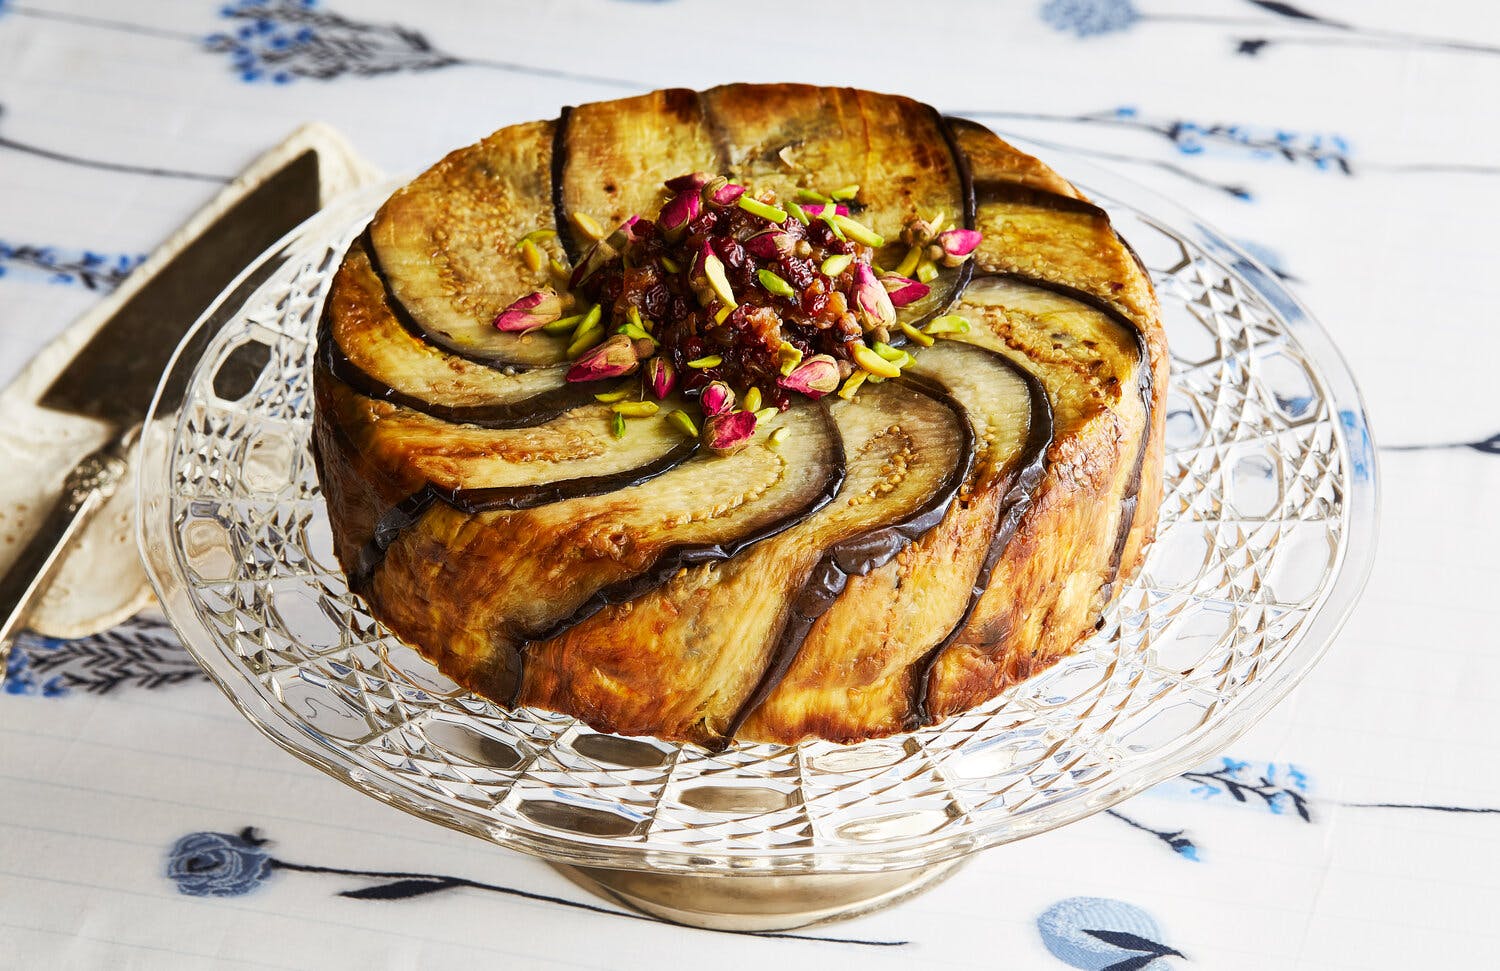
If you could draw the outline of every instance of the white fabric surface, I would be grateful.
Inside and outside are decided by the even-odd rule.
[[[554,115],[559,106],[665,85],[789,79],[844,83],[908,93],[1013,132],[1093,152],[1266,254],[1334,335],[1363,387],[1381,452],[1384,533],[1366,598],[1327,659],[1283,705],[1197,777],[1164,784],[1107,815],[982,855],[947,883],[899,907],[811,934],[909,943],[891,948],[736,937],[590,913],[468,886],[388,900],[341,897],[344,891],[447,876],[585,902],[586,896],[540,863],[424,823],[362,797],[278,752],[243,721],[159,629],[143,621],[82,642],[26,641],[0,701],[0,966],[31,967],[338,967],[518,966],[527,968],[802,967],[1127,968],[1150,954],[1078,937],[1080,927],[1127,931],[1175,950],[1152,969],[1494,967],[1500,934],[1500,655],[1495,650],[1500,418],[1491,388],[1500,342],[1489,282],[1498,253],[1490,223],[1500,214],[1499,15],[1489,3],[1298,0],[1311,19],[1247,0],[1073,0],[840,5],[603,0],[477,5],[331,1],[315,32],[361,39],[364,55],[281,66],[338,76],[288,78],[202,40],[250,23],[217,0],[116,4],[5,0],[0,18],[0,384],[101,296],[65,266],[86,251],[129,262],[162,242],[230,176],[301,121],[326,120],[387,172],[411,171],[505,123]],[[206,832],[249,870],[212,886],[166,870],[177,840]],[[300,43],[284,11],[256,43],[274,56],[276,35]],[[394,22],[422,34],[430,50],[381,28]]]

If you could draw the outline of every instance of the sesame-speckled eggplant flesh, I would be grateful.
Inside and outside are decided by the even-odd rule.
[[[555,122],[534,122],[503,129],[473,146],[457,150],[397,192],[378,211],[369,229],[374,263],[385,276],[394,295],[429,342],[473,359],[527,368],[563,362],[567,345],[557,339],[497,331],[491,324],[498,313],[517,298],[549,283],[546,267],[532,272],[517,255],[516,240],[535,230],[555,230],[550,166]],[[563,255],[556,238],[542,238],[536,244],[551,256]]]
[[[844,591],[802,631],[804,637],[784,678],[744,723],[738,737],[792,740],[809,737],[843,740],[898,731],[911,719],[912,680],[922,669],[922,661],[964,617],[982,573],[1003,550],[1040,477],[1051,430],[1050,408],[1040,383],[1002,354],[973,345],[944,341],[923,352],[909,373],[942,385],[966,410],[975,443],[974,461],[956,503],[951,504],[940,523],[878,568],[848,577]]]
[[[449,421],[492,427],[517,427],[544,422],[570,408],[592,401],[593,387],[564,382],[565,365],[528,369],[513,373],[461,357],[427,341],[401,322],[399,306],[394,306],[383,282],[371,265],[363,241],[355,242],[334,278],[324,315],[324,332],[320,335],[322,357],[334,375],[367,396],[397,403]],[[538,333],[529,339],[540,341],[555,340]]]
[[[829,192],[850,184],[861,187],[850,215],[886,238],[882,265],[896,266],[906,249],[899,241],[903,227],[914,215],[930,219],[942,213],[948,226],[970,226],[973,199],[966,165],[944,118],[928,105],[903,97],[846,88],[828,88],[805,85],[778,85],[774,98],[758,85],[730,85],[703,92],[704,105],[721,143],[729,176],[753,191],[772,188],[780,199],[795,199],[799,187]],[[899,310],[899,319],[919,323],[944,310],[968,277],[968,266],[941,270],[928,297]]]
[[[1086,636],[1153,534],[1161,487],[1166,351],[1149,278],[1101,211],[1058,175],[980,127],[900,97],[799,85],[732,85],[703,92],[669,91],[565,110],[559,121],[513,126],[448,157],[390,199],[340,269],[325,313],[315,374],[315,453],[339,559],[380,620],[463,685],[503,704],[526,704],[575,715],[599,730],[705,743],[882,737],[971,707],[1051,664]],[[907,251],[898,236],[913,216],[979,229],[984,239],[971,262],[941,272],[928,299],[899,309],[903,321],[961,313],[973,327],[932,347],[905,344],[916,360],[901,379],[865,383],[853,401],[804,399],[762,423],[748,447],[713,455],[657,416],[631,419],[623,439],[611,434],[608,407],[591,400],[616,382],[566,382],[565,338],[497,333],[495,313],[553,279],[524,265],[515,242],[528,231],[555,229],[559,235],[534,240],[549,256],[573,261],[591,241],[568,217],[582,212],[608,232],[635,213],[652,219],[666,195],[662,181],[692,171],[715,172],[780,196],[859,184],[850,215],[889,240],[876,262],[893,268]],[[791,434],[774,444],[766,433],[781,425]]]
[[[845,468],[837,429],[824,405],[810,403],[790,410],[781,418],[792,434],[779,448],[759,442],[728,456],[700,453],[643,483],[598,495],[574,498],[522,510],[469,513],[446,503],[434,503],[390,543],[369,584],[369,598],[382,605],[381,619],[403,638],[426,647],[448,674],[491,697],[509,699],[521,645],[529,639],[657,587],[687,565],[722,560],[801,522],[836,494]],[[454,610],[455,597],[461,598],[463,610]]]
[[[725,562],[696,567],[671,578],[663,587],[604,611],[547,642],[530,646],[522,703],[552,708],[570,697],[621,733],[653,731],[709,743],[720,739],[743,708],[757,704],[757,686],[773,687],[801,644],[799,620],[809,612],[828,608],[849,574],[868,574],[942,522],[970,466],[973,436],[962,410],[943,392],[899,381],[872,388],[853,402],[835,401],[831,408],[847,457],[847,474],[836,498],[794,527]],[[675,672],[671,692],[661,692],[660,671]],[[789,629],[799,632],[789,641],[783,636]]]

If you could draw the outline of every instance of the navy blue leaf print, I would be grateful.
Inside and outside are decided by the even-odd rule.
[[[57,698],[78,689],[93,694],[108,694],[126,687],[153,690],[206,680],[206,676],[180,644],[171,628],[163,622],[137,617],[107,631],[73,640],[48,638],[26,631],[15,641],[5,689],[14,694],[37,694]]]
[[[368,899],[389,900],[406,899],[451,889],[463,885],[461,881],[446,879],[435,879],[419,878],[402,880],[357,890],[341,891],[338,896],[353,899]]]
[[[1099,940],[1127,949],[1149,952],[1157,956],[1181,956],[1180,952],[1174,949],[1127,931],[1118,931],[1084,928],[1083,932]]]
[[[1140,971],[1158,960],[1159,955],[1151,954],[1142,954],[1107,966],[1100,971]]]
[[[1347,26],[1306,12],[1286,3],[1278,2],[1274,0],[1248,0],[1254,5],[1283,17],[1318,23],[1329,26],[1342,27]]]

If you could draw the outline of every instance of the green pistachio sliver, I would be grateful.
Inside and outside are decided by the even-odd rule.
[[[645,340],[650,341],[653,346],[657,346],[658,342],[648,333],[641,327],[633,323],[628,322],[616,328],[616,333],[628,336],[633,340]]]
[[[917,268],[916,273],[916,277],[920,282],[929,283],[939,275],[939,271],[935,263],[929,260],[925,260]]]
[[[613,436],[618,439],[623,438],[626,430],[626,425],[625,416],[618,412],[614,412],[611,417],[611,427]]]
[[[758,387],[751,386],[742,397],[742,403],[745,410],[754,412],[760,409],[762,402],[762,394]]]
[[[761,285],[772,294],[786,298],[793,298],[797,297],[797,291],[786,281],[768,269],[759,269],[756,274]]]
[[[561,318],[540,328],[544,333],[555,334],[571,333],[584,318],[587,314],[578,314]]]
[[[853,254],[836,254],[826,258],[821,265],[820,270],[825,276],[835,277],[844,272],[853,262]]]
[[[556,229],[550,228],[543,228],[530,231],[522,236],[517,243],[517,249],[520,250],[524,248],[526,244],[530,243],[534,245],[536,241],[557,235]]]
[[[584,352],[602,341],[604,334],[602,326],[581,333],[573,338],[566,352],[569,359],[575,359]]]
[[[935,343],[934,339],[909,323],[901,320],[898,324],[899,329],[912,341],[918,345],[924,347],[930,347]]]
[[[787,218],[787,212],[777,207],[762,202],[751,197],[747,194],[740,197],[737,204],[742,209],[776,224],[784,223]]]
[[[874,384],[882,384],[887,378],[883,376],[871,374],[867,378],[867,383]]]
[[[789,375],[801,363],[803,355],[799,349],[787,342],[782,342],[778,349],[779,372],[784,376]]]
[[[885,246],[885,238],[871,229],[847,216],[840,216],[835,214],[833,218],[848,237],[866,245],[877,248]]]
[[[737,309],[737,305],[731,304],[724,304],[714,315],[715,324],[721,324]]]
[[[844,382],[838,392],[840,399],[851,400],[861,385],[866,381],[869,376],[868,372],[861,370],[855,370]]]
[[[860,187],[858,184],[849,184],[832,191],[828,196],[834,201],[846,201],[854,199],[858,194]]]
[[[932,320],[924,329],[927,334],[931,335],[954,334],[964,334],[970,331],[970,322],[964,317],[957,315],[943,315]]]
[[[923,250],[921,246],[910,246],[902,261],[894,270],[895,274],[905,277],[911,277],[915,271],[921,258]]]
[[[536,272],[546,265],[546,257],[538,247],[530,240],[523,240],[519,247],[523,262],[531,272]]]
[[[884,342],[877,341],[871,346],[875,352],[888,361],[897,361],[903,354],[903,352],[889,344]]]
[[[892,362],[888,361],[877,352],[860,341],[855,341],[849,346],[855,363],[873,376],[886,377],[900,377],[900,369]]]
[[[786,441],[790,434],[790,430],[788,426],[781,426],[772,431],[768,437],[768,443],[774,446],[779,446]]]
[[[689,414],[683,411],[677,410],[666,414],[666,419],[675,425],[689,437],[698,438],[699,430]]]
[[[829,197],[815,190],[804,188],[798,188],[796,195],[796,199],[800,202],[804,202],[821,203],[825,204],[831,201]]]
[[[613,405],[612,410],[615,414],[632,417],[649,417],[658,413],[659,407],[657,402],[648,401],[622,401]]]
[[[825,223],[838,239],[844,240],[848,238],[840,225],[834,205],[830,203],[824,206],[818,217],[821,221]]]
[[[571,277],[571,273],[568,267],[554,257],[549,260],[550,270],[563,286],[566,286]]]
[[[682,272],[680,264],[668,257],[663,255],[659,259],[662,266],[667,272],[676,274]]]
[[[774,407],[767,407],[754,412],[758,424],[766,422],[780,414],[779,408]]]
[[[601,334],[603,330],[602,323],[602,305],[596,303],[586,312],[573,333],[573,341],[575,342],[596,331]]]
[[[603,238],[605,234],[604,230],[596,220],[585,212],[572,212],[568,217],[573,226],[592,240],[598,240]]]
[[[631,393],[632,389],[628,387],[616,391],[604,393],[596,393],[594,396],[595,400],[601,403],[611,404],[625,400]]]
[[[696,369],[704,369],[716,367],[722,364],[722,357],[719,355],[707,355],[687,362],[688,367]]]
[[[794,201],[786,200],[783,204],[791,216],[804,226],[810,225],[810,218],[803,208]]]
[[[634,306],[630,306],[627,311],[627,317],[628,321],[646,332],[648,335],[654,333],[654,325],[652,321],[642,316],[638,308]]]

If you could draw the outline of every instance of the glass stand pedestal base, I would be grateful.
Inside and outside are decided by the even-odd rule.
[[[966,861],[965,857],[921,868],[875,873],[724,877],[659,873],[553,864],[558,870],[582,888],[643,913],[680,924],[729,931],[778,931],[863,915],[923,891],[955,872]]]

